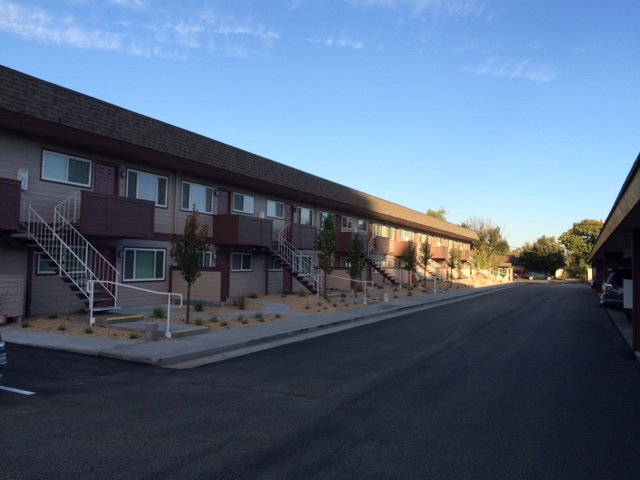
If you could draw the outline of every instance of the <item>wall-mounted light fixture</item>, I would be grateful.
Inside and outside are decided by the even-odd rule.
[[[127,173],[126,170],[122,170],[120,174],[122,179],[126,178]]]

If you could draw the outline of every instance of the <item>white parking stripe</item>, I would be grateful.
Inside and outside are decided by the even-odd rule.
[[[7,391],[24,395],[35,395],[35,392],[33,392],[17,389],[12,388],[8,387],[0,386],[0,390],[4,390]]]

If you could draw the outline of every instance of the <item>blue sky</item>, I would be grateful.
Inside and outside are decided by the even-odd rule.
[[[502,228],[512,248],[546,235],[557,237],[581,219],[605,219],[640,149],[640,3],[636,0],[305,0],[23,0],[0,0],[0,63],[4,65],[422,212],[444,207],[449,221],[458,224],[474,216],[487,218]]]

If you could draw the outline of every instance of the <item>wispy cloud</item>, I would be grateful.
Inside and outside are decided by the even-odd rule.
[[[328,37],[324,38],[310,38],[306,40],[310,43],[318,44],[330,47],[335,47],[350,48],[356,50],[364,48],[364,43],[357,41],[351,39],[346,37],[340,37],[336,38],[332,37]]]
[[[36,7],[26,7],[16,4],[0,1],[0,30],[19,36],[26,39],[56,44],[63,44],[83,49],[118,50],[122,47],[122,39],[120,35],[100,30],[88,30],[76,24],[73,18],[61,19],[56,18],[44,10]]]
[[[129,55],[173,59],[186,59],[190,51],[202,49],[236,57],[244,57],[260,49],[268,48],[279,39],[279,32],[261,25],[256,26],[249,20],[238,21],[214,14],[210,11],[191,11],[184,9],[174,12],[163,9],[154,10],[152,0],[112,0],[98,21],[85,11],[93,6],[89,3],[77,1],[73,5],[75,15],[67,13],[57,14],[47,7],[27,7],[4,0],[0,0],[0,30],[33,41],[85,49],[119,51]]]
[[[546,83],[552,81],[556,75],[554,71],[545,64],[533,62],[527,59],[514,61],[501,61],[494,57],[488,59],[480,65],[465,67],[461,70],[481,76],[496,77],[500,77],[516,79],[522,79],[540,83]]]
[[[426,13],[430,13],[434,15],[453,15],[457,16],[478,15],[482,14],[485,9],[485,1],[481,0],[349,0],[349,2],[365,8],[372,7],[377,7],[400,10],[405,9],[409,11],[414,15],[420,15]]]

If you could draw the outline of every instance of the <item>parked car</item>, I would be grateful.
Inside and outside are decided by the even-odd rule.
[[[602,287],[602,291],[600,299],[600,305],[608,307],[622,309],[623,307],[623,280],[632,278],[632,269],[623,267],[607,270],[608,275]]]
[[[6,352],[5,345],[2,339],[2,337],[0,334],[0,380],[2,380],[3,374],[4,369],[7,363],[7,357]]]
[[[530,280],[549,280],[552,278],[551,277],[543,273],[539,272],[529,272],[526,277]]]

